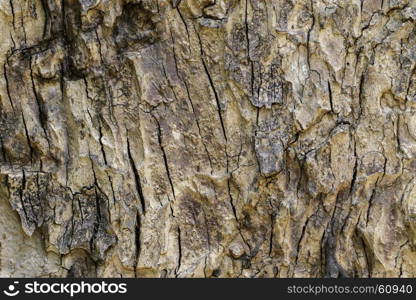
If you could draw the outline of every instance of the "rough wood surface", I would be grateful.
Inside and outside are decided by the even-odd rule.
[[[416,0],[106,0],[0,0],[0,276],[115,277],[412,277],[416,273]]]

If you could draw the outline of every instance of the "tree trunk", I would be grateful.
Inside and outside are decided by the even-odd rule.
[[[416,277],[416,2],[412,0],[84,0],[1,0],[0,5],[0,63],[2,67],[0,91],[0,276],[112,277]]]

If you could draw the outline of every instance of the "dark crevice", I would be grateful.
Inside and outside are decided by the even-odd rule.
[[[237,221],[237,225],[238,223],[238,219],[236,209],[235,207],[233,198],[231,192],[230,180],[228,177],[227,182],[227,187],[230,203],[233,213],[234,216],[236,221]]]
[[[245,0],[245,13],[244,17],[245,27],[246,45],[246,50],[247,60],[250,61],[251,61],[250,56],[250,43],[249,34],[248,17],[248,0]]]
[[[137,266],[140,255],[141,248],[141,244],[140,240],[141,234],[140,235],[141,225],[140,215],[137,211],[136,217],[135,236],[136,255],[135,268],[135,277],[137,277],[138,276],[137,271]]]
[[[182,248],[181,233],[180,226],[178,226],[177,229],[177,233],[178,251],[178,260],[177,267],[175,272],[175,274],[177,278],[179,274],[178,273],[180,269],[182,260]]]
[[[3,161],[6,162],[8,161],[7,158],[4,145],[3,139],[0,135],[0,144],[2,156]]]
[[[139,201],[140,199],[141,207],[144,215],[146,212],[145,200],[141,184],[140,176],[135,164],[133,157],[132,157],[129,139],[127,136],[127,148],[128,156],[133,173],[136,187],[137,192],[139,196]]]
[[[98,34],[97,29],[93,30],[95,31],[96,38],[98,45],[98,50],[99,50],[98,52],[100,56],[100,60],[102,64],[102,67],[105,67],[105,63],[103,59],[102,46],[101,41]]]
[[[169,167],[166,153],[165,149],[163,145],[162,137],[162,133],[160,124],[156,117],[153,116],[154,119],[157,125],[157,135],[159,146],[161,150],[165,167],[166,172],[171,189],[174,200],[176,197],[173,182],[171,176]]]
[[[47,2],[47,0],[41,0],[41,4],[44,12],[45,13],[44,24],[42,38],[45,39],[47,32],[48,28],[48,24],[49,24],[48,20],[50,20],[50,11]]]
[[[176,8],[177,11],[181,19],[181,20],[184,25],[187,35],[188,41],[190,41],[190,36],[188,26],[179,8],[179,5],[177,5]],[[191,49],[190,47],[189,49]]]
[[[89,94],[89,90],[87,78],[84,75],[82,78],[84,82],[85,87],[85,91],[87,98],[88,99],[92,101],[93,101],[92,97]]]
[[[359,104],[359,109],[358,119],[360,119],[362,115],[363,111],[362,104],[363,106],[363,96],[364,86],[364,82],[365,78],[363,73],[360,78],[359,87],[359,92],[358,96]]]
[[[330,106],[332,113],[335,113],[334,108],[333,99],[331,86],[330,81],[327,81],[328,88],[329,98]]]
[[[357,178],[358,160],[356,149],[356,143],[354,140],[354,155],[355,161],[353,169],[353,173],[350,187],[349,192],[349,196],[351,196],[354,189]]]
[[[221,107],[219,97],[213,81],[208,69],[208,68],[204,59],[204,53],[203,48],[202,41],[198,33],[197,34],[198,38],[200,47],[201,57],[201,61],[208,79],[211,88],[214,94],[215,102],[216,100],[217,110],[218,114],[221,125],[222,131],[225,141],[227,141],[227,137],[224,123],[221,111]]]
[[[276,218],[275,213],[271,213],[273,214],[270,214],[270,219],[271,225],[269,241],[269,249],[268,254],[270,258],[272,255],[273,250],[273,246],[274,240],[273,241],[274,232],[275,216]]]
[[[9,0],[9,4],[11,9],[12,17],[12,24],[14,29],[16,29],[15,14],[13,2],[13,0]]]
[[[302,228],[301,234],[297,244],[296,253],[296,257],[295,264],[294,266],[296,267],[298,260],[300,256],[300,252],[301,244],[304,238],[306,231],[306,229],[312,216],[310,216],[306,221]]]
[[[26,187],[26,175],[24,169],[22,169],[22,182],[21,186],[19,190],[19,193],[22,209],[25,216],[26,221],[28,224],[29,226],[29,221],[28,216],[25,205],[24,200],[24,191]]]
[[[372,208],[374,201],[375,196],[376,196],[378,184],[380,177],[381,176],[379,176],[376,181],[370,197],[368,207],[367,209],[366,224],[368,224],[370,216],[370,212]]]
[[[31,141],[28,130],[26,122],[23,111],[22,112],[22,119],[24,127],[25,134],[26,136],[29,149],[30,153],[30,160],[33,165],[33,163],[34,149],[33,149]]]
[[[201,59],[203,65],[211,87],[213,91],[217,106],[218,115],[220,120],[222,130],[224,138],[227,142],[227,137],[224,122],[222,116],[220,103],[219,98],[212,79],[205,62],[202,56]]]
[[[7,74],[6,62],[3,67],[4,71],[4,75],[6,86],[6,90],[9,101],[13,111],[15,111],[14,105],[12,99],[10,91],[10,85]]]

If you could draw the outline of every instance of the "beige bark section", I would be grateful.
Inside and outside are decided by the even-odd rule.
[[[0,201],[0,276],[159,277],[416,277],[416,72],[416,2],[407,0],[266,0],[12,0],[0,2]]]

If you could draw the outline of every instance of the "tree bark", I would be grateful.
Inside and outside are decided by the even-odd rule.
[[[411,0],[88,0],[5,0],[0,2],[0,64],[3,68],[0,85],[0,276],[110,277],[416,277],[416,2]]]

